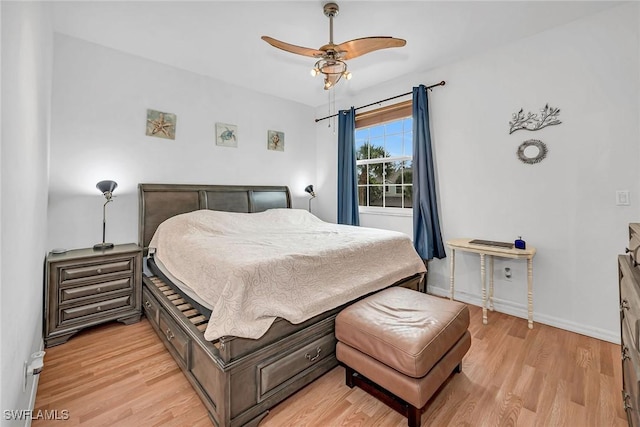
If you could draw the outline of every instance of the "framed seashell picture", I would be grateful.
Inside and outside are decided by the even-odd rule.
[[[280,151],[284,151],[284,132],[277,131],[273,130],[268,130],[267,141],[267,146],[268,150]]]

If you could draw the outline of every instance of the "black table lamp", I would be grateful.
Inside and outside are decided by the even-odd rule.
[[[109,180],[105,180],[97,183],[96,188],[103,194],[106,199],[106,201],[103,206],[103,215],[102,238],[102,243],[95,244],[93,248],[95,250],[100,250],[109,249],[114,247],[114,243],[105,243],[106,219],[106,205],[114,199],[112,193],[117,187],[117,182]]]
[[[310,194],[311,196],[309,199],[309,205],[308,209],[310,213],[311,211],[311,200],[316,197],[316,195],[313,188],[313,185],[308,185],[305,189],[304,191]]]

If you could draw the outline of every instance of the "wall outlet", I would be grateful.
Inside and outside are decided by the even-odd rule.
[[[630,199],[629,190],[620,190],[616,191],[616,205],[619,206],[629,206],[630,204]]]

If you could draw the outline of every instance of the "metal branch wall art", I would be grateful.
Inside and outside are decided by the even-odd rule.
[[[521,129],[532,131],[540,130],[545,127],[562,123],[558,118],[560,112],[559,108],[550,107],[547,103],[544,108],[540,110],[540,117],[536,114],[529,112],[525,115],[522,108],[516,113],[512,114],[512,121],[509,122],[510,128],[509,134]]]

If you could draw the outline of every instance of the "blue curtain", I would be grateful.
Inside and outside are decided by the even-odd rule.
[[[352,106],[350,110],[339,110],[338,133],[338,203],[337,222],[340,224],[355,225],[359,225],[358,199],[357,184],[355,142],[355,110]]]
[[[441,235],[435,186],[435,175],[434,171],[429,122],[428,101],[425,85],[413,88],[413,181],[413,222],[414,246],[419,255],[425,260],[446,257],[445,251]]]

